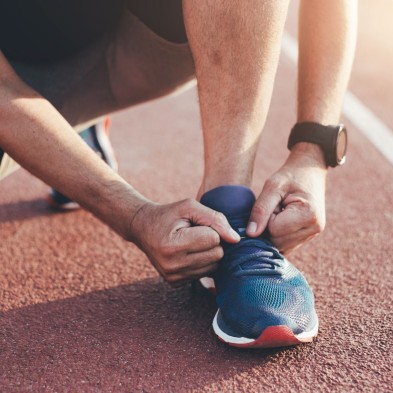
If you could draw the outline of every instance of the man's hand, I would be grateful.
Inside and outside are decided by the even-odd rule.
[[[179,286],[192,279],[201,277],[217,269],[217,263],[223,256],[223,250],[220,244],[221,240],[231,243],[237,243],[240,239],[239,235],[231,228],[224,215],[206,207],[194,200],[188,199],[183,201],[167,205],[161,205],[146,203],[136,214],[131,224],[131,230],[134,235],[130,237],[146,254],[154,266],[164,279],[173,286]]]
[[[325,228],[325,185],[327,172],[322,153],[318,147],[307,143],[300,143],[294,146],[289,157],[284,165],[266,181],[261,194],[255,204],[252,212],[246,234],[251,237],[259,236],[267,228],[273,243],[282,253],[289,253],[308,240],[316,236]]]

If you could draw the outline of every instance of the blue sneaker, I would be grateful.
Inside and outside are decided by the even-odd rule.
[[[314,305],[313,293],[303,275],[275,249],[268,239],[262,236],[256,239],[247,237],[245,233],[251,210],[255,202],[255,196],[251,190],[242,186],[222,186],[205,193],[201,199],[201,203],[224,214],[231,225],[241,235],[241,241],[236,244],[223,244],[225,257],[220,261],[218,270],[212,275],[216,289],[218,310],[213,321],[213,329],[218,338],[231,346],[240,347],[269,348],[296,345],[303,342],[311,342],[318,332],[318,320]],[[209,289],[213,289],[212,281]]]
[[[113,169],[117,172],[118,166],[112,146],[109,139],[109,118],[106,118],[103,122],[96,124],[82,131],[79,135],[91,149],[95,152]],[[70,199],[53,188],[49,194],[47,200],[48,204],[55,210],[61,210],[65,211],[78,209],[80,206],[74,201]]]

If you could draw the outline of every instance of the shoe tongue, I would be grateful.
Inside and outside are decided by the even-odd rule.
[[[204,205],[216,211],[223,213],[227,218],[230,224],[237,233],[244,239],[246,239],[245,232],[250,215],[252,209],[256,199],[253,193],[250,189],[243,186],[228,186],[230,185],[216,188],[204,194],[200,201]],[[224,244],[224,250],[231,250],[231,257],[235,262],[238,256],[242,259],[246,254],[252,258],[241,266],[243,270],[254,269],[256,265],[259,268],[268,268],[271,272],[272,266],[269,260],[270,256],[260,256],[262,250],[267,247],[271,247],[271,243],[267,239],[266,232],[257,240],[253,240],[254,244],[249,245],[242,242],[235,245]],[[251,257],[256,254],[259,254],[254,258]],[[259,242],[256,246],[254,242]],[[272,254],[269,249],[268,254]],[[261,243],[264,246],[261,249]]]
[[[255,197],[253,193],[249,188],[242,186],[227,185],[218,187],[209,191],[203,195],[200,201],[202,204],[216,211],[223,213],[236,231],[240,226],[246,226],[253,206],[255,202]]]

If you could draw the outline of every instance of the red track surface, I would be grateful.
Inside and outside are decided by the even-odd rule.
[[[348,164],[330,173],[327,200],[328,224],[323,234],[290,257],[304,273],[315,291],[321,333],[315,343],[284,350],[240,350],[226,346],[213,337],[210,326],[215,312],[214,298],[200,289],[189,286],[175,290],[163,283],[142,253],[133,246],[123,241],[85,211],[63,214],[50,212],[44,201],[48,187],[21,170],[0,184],[0,392],[146,392],[223,391],[227,392],[298,391],[364,391],[387,392],[392,388],[393,288],[392,260],[393,256],[393,185],[392,166],[352,127]],[[112,137],[118,156],[122,175],[146,195],[158,201],[167,202],[195,195],[202,172],[202,147],[195,92],[191,91],[182,96],[164,100],[119,114],[113,118]],[[281,63],[271,112],[261,145],[256,169],[255,190],[259,191],[266,176],[278,167],[286,155],[285,144],[287,133],[294,120],[295,69],[283,56]],[[369,42],[361,43],[353,83],[363,95],[362,100],[367,102],[367,81],[360,78],[366,57],[361,49],[374,38],[368,35]],[[370,105],[392,113],[377,96],[371,95]],[[378,83],[389,82],[392,66],[387,72],[378,74]],[[388,115],[383,118],[393,127],[393,119]]]

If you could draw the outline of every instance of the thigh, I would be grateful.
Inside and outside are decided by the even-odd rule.
[[[37,0],[13,0],[11,1],[0,1],[0,48],[9,59],[32,64],[41,64],[57,62],[79,51],[116,27],[125,11],[131,12],[153,31],[166,40],[178,43],[185,43],[187,39],[183,21],[182,0]]]
[[[72,23],[78,22],[81,26],[86,20],[85,33],[80,36],[84,47],[77,50],[75,46],[71,45],[70,54],[56,61],[45,62],[38,64],[32,61],[7,56],[16,71],[24,81],[40,93],[54,105],[73,126],[84,126],[98,118],[120,109],[159,97],[173,92],[193,78],[194,70],[192,57],[187,44],[183,21],[181,0],[14,0],[24,2],[40,3],[48,19],[57,25],[67,42],[72,42],[78,38],[73,36]],[[100,25],[106,6],[112,2],[107,24]],[[96,11],[93,21],[89,19],[89,10]],[[93,28],[98,23],[103,30]],[[50,35],[50,30],[48,26],[46,33]],[[22,36],[28,33],[24,30]]]
[[[23,80],[50,101],[70,123],[74,127],[87,125],[96,119],[121,109],[166,95],[178,90],[194,78],[194,63],[187,43],[175,43],[162,38],[131,12],[126,9],[116,29],[74,55],[54,64],[31,64],[23,62],[11,61],[12,66]]]

